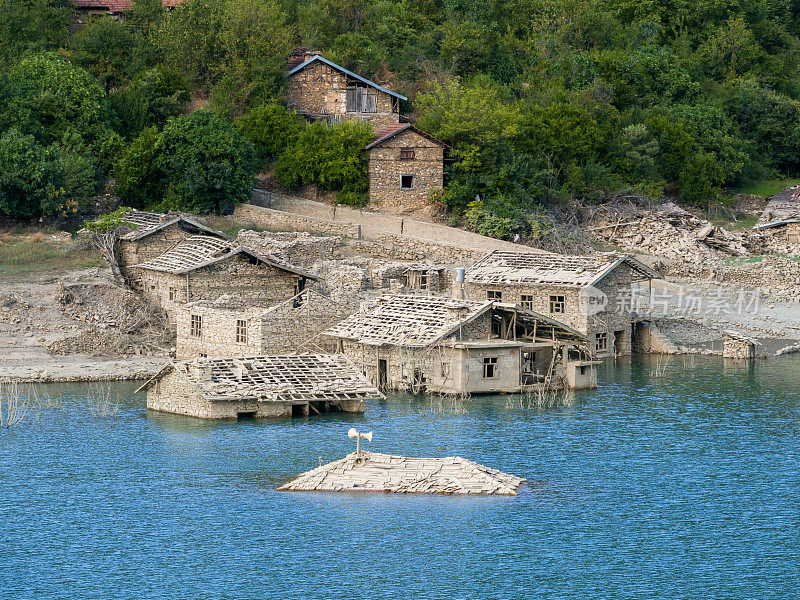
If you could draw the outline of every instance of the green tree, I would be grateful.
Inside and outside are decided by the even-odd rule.
[[[129,29],[120,22],[109,18],[103,18],[92,23],[79,31],[72,39],[73,52],[71,57],[72,61],[94,75],[107,92],[130,80],[144,66],[141,57],[139,41]]]
[[[254,143],[262,167],[274,159],[288,147],[292,145],[300,131],[302,123],[296,113],[274,102],[269,102],[254,107],[245,115],[236,120],[236,126],[240,133]]]
[[[65,44],[68,38],[71,11],[66,0],[0,0],[0,65],[10,63],[27,52],[53,49]]]
[[[156,148],[161,136],[155,128],[151,127],[141,132],[124,150],[120,155],[113,169],[113,175],[115,179],[115,193],[125,204],[134,208],[146,208],[149,204],[157,202],[163,197],[163,182],[156,163]]]
[[[167,123],[155,147],[155,167],[161,180],[164,207],[203,213],[227,211],[237,204],[248,200],[253,188],[256,159],[253,144],[238,132],[228,120],[208,111],[196,111],[188,115],[171,118]]]

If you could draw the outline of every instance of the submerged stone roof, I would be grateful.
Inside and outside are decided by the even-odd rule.
[[[385,295],[378,298],[375,305],[350,317],[322,334],[327,336],[357,341],[362,344],[379,345],[385,344],[402,346],[423,347],[433,344],[484,313],[491,308],[492,303],[450,299],[445,297],[405,295]]]
[[[572,287],[584,287],[596,284],[622,264],[626,264],[646,278],[662,278],[659,274],[632,257],[613,254],[582,256],[505,251],[497,250],[483,257],[469,268],[466,273],[466,282],[493,284],[539,284]]]
[[[525,479],[513,476],[457,456],[441,458],[413,458],[369,452],[354,453],[305,473],[277,489],[281,491],[373,492],[443,494],[497,495],[516,496]]]
[[[281,270],[315,280],[316,276],[304,272],[292,266],[278,261],[272,258],[259,255],[246,248],[228,240],[206,235],[195,235],[187,238],[162,254],[133,266],[138,268],[175,274],[184,274],[214,264],[227,260],[238,255],[244,255],[252,260],[267,264]]]
[[[250,400],[283,402],[358,399],[364,400],[384,398],[348,358],[340,354],[304,354],[298,355],[261,356],[220,358],[201,358],[169,365],[137,391],[145,390],[169,373],[178,370],[203,398],[209,401],[231,401]]]

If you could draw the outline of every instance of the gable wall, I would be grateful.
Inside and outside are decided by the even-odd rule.
[[[444,150],[442,146],[411,130],[407,130],[367,151],[368,159],[369,193],[370,203],[388,212],[398,214],[419,209],[427,205],[431,191],[443,189]],[[412,189],[401,189],[401,175],[414,175],[414,180]],[[413,160],[400,160],[401,148],[414,148],[415,156]]]

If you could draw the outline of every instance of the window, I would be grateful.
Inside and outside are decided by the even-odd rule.
[[[596,334],[596,338],[595,345],[597,352],[603,352],[607,351],[608,347],[608,333],[600,333]]]
[[[561,295],[551,295],[549,299],[550,309],[550,313],[565,313],[565,296]]]
[[[405,147],[400,149],[400,160],[415,160],[415,150],[416,149],[412,148]]]
[[[530,295],[521,295],[521,301],[520,303],[522,308],[533,311],[534,309],[534,296]]]
[[[487,300],[492,301],[502,301],[502,292],[498,290],[487,290],[486,292]]]
[[[495,376],[497,365],[497,357],[487,357],[483,359],[483,378],[485,379],[494,378]]]
[[[427,290],[428,288],[428,273],[426,272],[421,272],[420,275],[419,284],[419,288],[422,290]]]
[[[236,322],[235,332],[236,336],[236,343],[243,344],[247,344],[247,320],[237,319]]]
[[[190,335],[193,337],[198,337],[198,338],[202,336],[202,315],[190,315]]]
[[[410,189],[413,187],[414,177],[413,175],[401,175],[401,189]]]
[[[177,290],[174,288],[170,287],[169,290],[169,300],[171,301],[175,301],[176,299],[176,294]]]
[[[346,112],[351,113],[377,113],[377,96],[374,90],[358,87],[354,87],[346,89]]]

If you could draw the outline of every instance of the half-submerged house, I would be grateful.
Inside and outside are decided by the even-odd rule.
[[[507,251],[495,251],[482,258],[466,271],[464,288],[467,299],[509,303],[553,318],[586,335],[590,349],[598,356],[631,353],[635,322],[641,317],[637,314],[637,292],[643,283],[662,276],[632,257],[616,255],[572,256],[544,253],[530,253]]]
[[[179,307],[186,303],[203,300],[214,301],[225,296],[243,306],[250,304],[266,307],[295,296],[304,290],[310,282],[316,281],[316,277],[294,267],[257,254],[233,242],[206,235],[196,235],[187,238],[162,254],[135,265],[131,269],[136,269],[141,291],[146,298],[160,305],[174,321]]]
[[[338,350],[350,358],[379,389],[405,390],[414,393],[429,392],[453,394],[489,393],[515,393],[540,385],[559,387],[566,380],[571,387],[593,387],[593,371],[581,349],[586,339],[582,334],[554,320],[511,305],[500,306],[488,301],[476,302],[433,296],[387,295],[379,298],[375,304],[350,317],[322,334],[338,340]]]
[[[140,289],[141,282],[137,276],[142,272],[130,268],[154,258],[172,249],[175,245],[191,236],[203,235],[228,241],[228,237],[221,232],[214,230],[185,215],[172,215],[136,210],[125,213],[124,219],[127,231],[119,235],[116,248],[116,257],[122,274],[134,289]]]
[[[339,411],[361,413],[365,401],[383,397],[347,358],[341,355],[304,355],[258,356],[209,359],[199,359],[168,365],[138,390],[147,392],[147,405],[149,409],[207,419],[231,419],[255,417],[295,417]]]
[[[319,334],[352,314],[346,306],[310,289],[270,307],[242,307],[238,302],[230,303],[225,298],[215,302],[205,301],[192,302],[177,308],[176,357],[182,359],[210,356],[214,357],[312,352],[333,352],[336,348],[335,341]]]
[[[393,123],[376,130],[375,139],[365,147],[368,161],[369,197],[371,204],[388,212],[400,214],[423,208],[428,204],[431,192],[442,189],[444,182],[444,151],[449,146],[408,123]]]
[[[310,52],[306,49],[297,49],[289,60],[287,79],[287,94],[288,106],[301,115],[311,120],[323,120],[333,123],[349,120],[369,121],[375,128],[392,123],[398,123],[400,118],[400,101],[406,101],[406,97],[354,73],[314,52]]]

